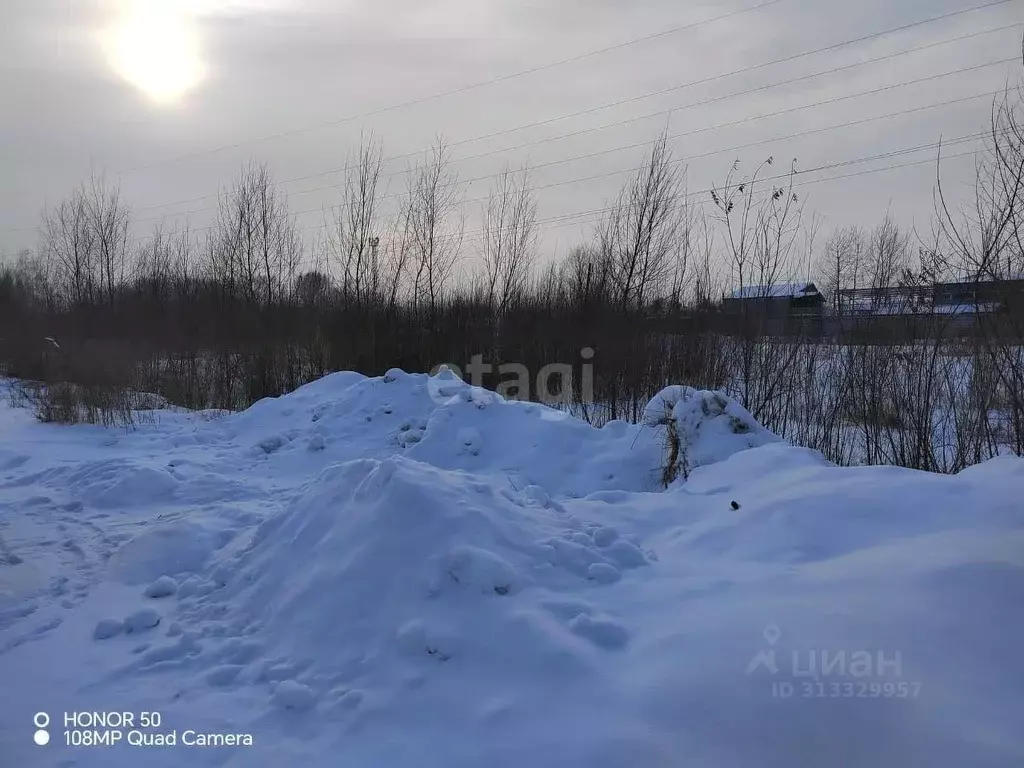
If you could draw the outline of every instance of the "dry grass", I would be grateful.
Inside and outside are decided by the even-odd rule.
[[[30,409],[39,422],[65,425],[88,424],[115,427],[133,427],[139,420],[138,410],[146,410],[142,395],[117,387],[85,386],[68,382],[46,383],[18,381],[11,390],[11,405]]]

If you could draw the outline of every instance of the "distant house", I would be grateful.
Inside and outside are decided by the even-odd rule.
[[[734,291],[723,298],[723,311],[727,314],[754,314],[772,317],[799,316],[819,314],[824,303],[824,297],[813,283],[778,283],[780,284],[746,286]]]
[[[1001,280],[993,281],[936,283],[930,286],[890,286],[874,288],[842,289],[838,291],[838,314],[845,316],[884,316],[918,314],[937,314],[948,315],[985,314],[995,312],[1014,304],[1019,304],[1024,298],[1024,280]]]
[[[1002,309],[1014,309],[1021,306],[1024,295],[1024,279],[1012,279],[1008,280],[985,280],[974,282],[961,282],[939,283],[934,286],[932,298],[934,311],[958,314],[968,312],[993,312]]]
[[[838,290],[838,313],[842,316],[888,316],[920,313],[931,305],[931,289],[915,286],[886,286],[852,289],[846,288]]]

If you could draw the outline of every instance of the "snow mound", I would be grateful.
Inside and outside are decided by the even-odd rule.
[[[105,510],[120,508],[143,507],[174,500],[179,485],[177,479],[163,468],[149,466],[134,459],[111,458],[80,461],[71,466],[57,466],[42,473],[42,477],[74,493],[75,498],[86,505]],[[117,435],[107,435],[102,444],[106,447],[114,446],[118,441]]]
[[[830,765],[842,754],[860,765],[1024,766],[1019,681],[1024,585],[1024,460],[1008,457],[947,477],[890,468],[833,466],[813,451],[788,446],[723,394],[672,386],[652,400],[640,425],[612,422],[599,430],[541,405],[506,401],[443,372],[431,377],[393,369],[379,379],[341,373],[216,421],[171,412],[129,434],[45,427],[0,406],[0,679],[12,695],[0,698],[0,738],[12,765],[138,766],[140,752],[124,744],[97,752],[55,743],[41,751],[22,729],[38,711],[161,711],[168,728],[254,734],[254,747],[192,750],[187,760],[196,766],[441,766],[756,766]],[[179,751],[153,749],[144,758],[155,768],[178,768]],[[676,479],[663,484],[667,442]]]
[[[153,599],[157,599],[171,596],[176,593],[178,586],[174,579],[168,576],[162,576],[148,586],[144,592],[145,596]]]
[[[130,633],[143,632],[157,626],[161,620],[161,615],[151,608],[143,608],[133,613],[126,617],[123,623],[124,631]]]
[[[496,676],[519,687],[537,668],[559,677],[581,675],[594,665],[594,655],[623,648],[629,632],[612,619],[583,604],[558,617],[538,604],[549,595],[575,589],[598,590],[622,577],[620,571],[648,565],[644,552],[597,525],[596,541],[584,525],[562,510],[541,506],[526,493],[495,493],[466,474],[449,472],[400,456],[385,460],[361,460],[327,468],[288,509],[267,519],[257,530],[250,545],[230,566],[233,575],[216,599],[232,604],[232,612],[263,628],[256,635],[279,660],[315,659],[303,678],[320,695],[339,682],[390,699],[432,674],[444,675],[448,689],[442,708],[469,718],[474,710],[473,676]],[[441,669],[454,664],[460,672],[449,676]],[[613,545],[627,545],[628,557]]]
[[[738,452],[780,441],[780,437],[761,426],[748,411],[737,402],[723,393],[696,389],[691,387],[675,385],[664,389],[649,402],[644,411],[643,424],[648,427],[666,428],[668,434],[669,454],[663,478],[670,479],[680,476],[685,479],[696,468],[722,461]]]
[[[224,544],[224,536],[198,524],[181,520],[148,527],[124,545],[110,557],[108,569],[111,578],[126,584],[134,585],[149,584],[170,576],[200,572],[213,553]]]
[[[534,486],[545,495],[579,497],[605,490],[639,491],[656,489],[661,446],[634,426],[617,420],[599,429],[542,404],[503,400],[501,396],[463,382],[445,369],[435,375],[409,374],[394,368],[382,377],[370,378],[336,374],[280,398],[264,400],[217,426],[253,459],[281,471],[307,472],[360,458],[385,459],[398,453],[439,468],[500,477],[520,488]]]

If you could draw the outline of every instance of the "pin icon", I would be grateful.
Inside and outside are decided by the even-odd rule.
[[[48,744],[50,737],[48,731],[44,730],[50,723],[50,718],[48,714],[44,712],[37,712],[33,717],[33,723],[37,729],[33,736],[34,743],[40,746]]]
[[[770,648],[759,651],[750,662],[747,666],[746,673],[749,674],[761,667],[765,668],[773,675],[778,673],[778,669],[776,659],[776,653],[773,647],[781,637],[781,631],[776,624],[769,624],[764,629],[762,635]]]

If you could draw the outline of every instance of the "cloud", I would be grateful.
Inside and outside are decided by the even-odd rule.
[[[716,17],[743,6],[666,0],[579,0],[506,2],[376,0],[179,0],[172,8],[179,35],[132,38],[117,56],[102,48],[102,35],[141,7],[123,0],[100,5],[39,0],[0,6],[0,41],[10,66],[0,71],[0,97],[12,118],[0,123],[0,252],[34,245],[39,208],[60,197],[98,165],[120,174],[126,196],[138,206],[136,232],[142,236],[163,216],[203,227],[209,220],[212,196],[250,157],[266,161],[278,179],[313,177],[284,184],[302,227],[317,227],[322,207],[333,203],[338,175],[316,175],[341,166],[363,132],[373,130],[385,143],[385,155],[402,155],[425,148],[440,131],[452,140],[462,180],[489,176],[508,161],[535,165],[542,219],[580,213],[580,217],[546,223],[543,233],[545,254],[557,253],[586,234],[587,211],[599,210],[641,159],[646,143],[668,124],[677,158],[689,158],[689,188],[700,191],[720,179],[737,158],[745,169],[768,157],[798,158],[802,169],[884,154],[982,130],[988,113],[985,98],[864,122],[868,119],[996,90],[1018,71],[1014,65],[998,66],[826,104],[830,100],[1017,54],[1020,30],[1008,30],[784,85],[775,83],[1016,21],[1012,3],[770,67],[767,62],[956,10],[961,0],[863,0],[854,6],[840,0],[790,0],[560,66],[398,109],[385,109],[656,32]],[[925,150],[807,175],[809,208],[826,216],[825,227],[876,221],[888,210],[907,223],[928,222],[935,168],[927,163],[886,172],[855,174],[900,163],[934,159],[934,150]],[[951,184],[970,180],[971,162],[960,158],[947,166]],[[390,194],[399,190],[407,158],[389,163]],[[487,179],[462,185],[467,200],[486,194]]]

